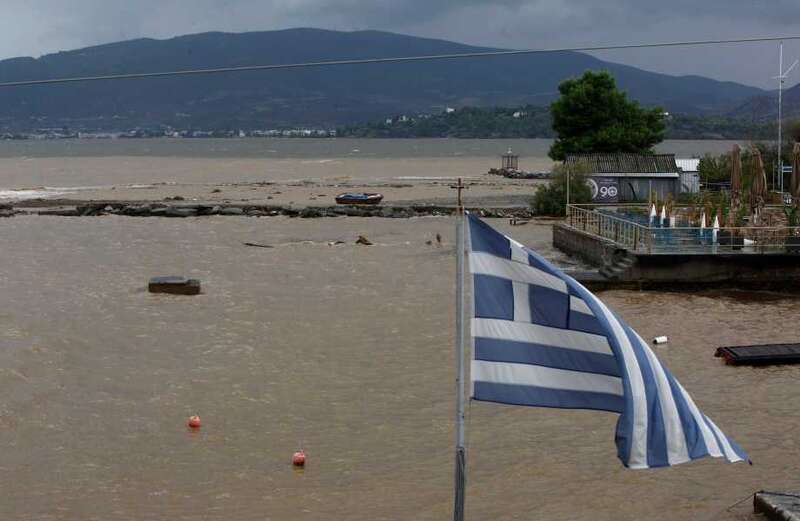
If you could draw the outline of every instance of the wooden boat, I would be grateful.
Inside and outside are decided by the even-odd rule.
[[[356,204],[364,204],[371,205],[380,203],[383,198],[383,194],[377,193],[349,192],[340,194],[335,197],[335,201],[339,204],[347,204],[351,205]]]

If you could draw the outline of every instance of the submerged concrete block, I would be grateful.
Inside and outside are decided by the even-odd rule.
[[[800,521],[800,494],[794,493],[772,492],[761,491],[754,495],[754,509],[756,513],[761,513],[765,515],[767,519],[781,521]]]
[[[148,285],[148,291],[152,293],[162,293],[186,295],[196,295],[200,293],[201,287],[200,281],[196,279],[190,279],[180,276],[163,276],[151,278]]]

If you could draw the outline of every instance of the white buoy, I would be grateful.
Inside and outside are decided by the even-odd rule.
[[[658,345],[668,343],[668,337],[666,336],[659,336],[654,338],[653,342]]]

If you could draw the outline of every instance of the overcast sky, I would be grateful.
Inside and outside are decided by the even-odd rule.
[[[166,38],[177,35],[215,30],[233,32],[308,27],[344,30],[377,29],[496,47],[531,48],[766,36],[800,35],[800,0],[329,0],[2,0],[0,7],[0,59],[19,56],[33,56],[97,44],[141,37]],[[684,49],[619,51],[597,54],[600,58],[673,74],[697,74],[774,89],[778,69],[777,44],[748,44]],[[800,42],[787,42],[785,49],[788,64],[800,57]],[[796,71],[789,84],[800,82],[800,70]]]

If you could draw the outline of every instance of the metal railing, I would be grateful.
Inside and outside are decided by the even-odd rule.
[[[716,230],[708,227],[680,226],[661,226],[656,219],[651,225],[647,215],[639,213],[634,216],[618,216],[607,210],[569,205],[566,222],[571,228],[611,241],[620,247],[634,252],[656,254],[740,254],[795,253],[800,255],[800,227],[776,226],[727,227]]]
[[[624,248],[635,251],[647,248],[647,228],[639,224],[629,220],[613,216],[607,213],[579,207],[575,205],[568,205],[567,224],[572,227],[583,232],[610,240]]]

